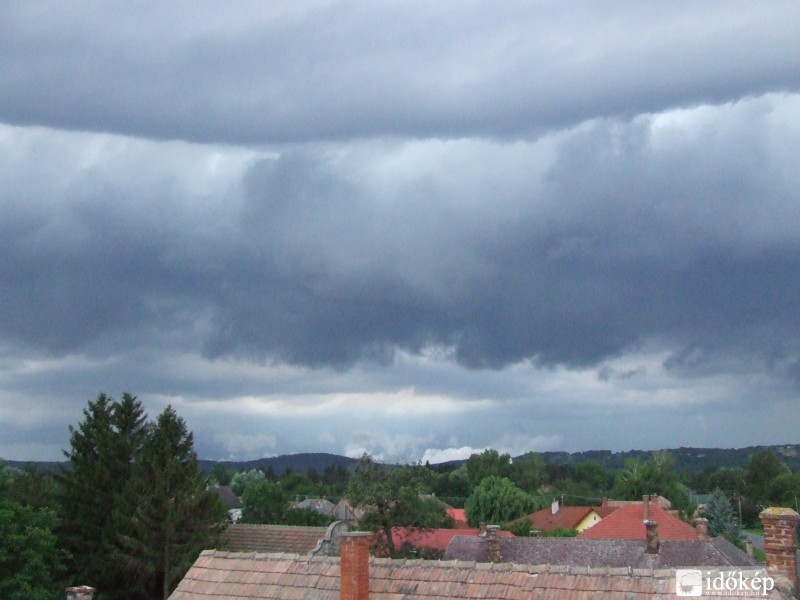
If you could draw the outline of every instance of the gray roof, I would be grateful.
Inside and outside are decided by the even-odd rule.
[[[230,486],[220,486],[216,486],[216,491],[220,498],[228,509],[235,509],[242,508],[242,503],[239,497],[237,497]]]
[[[500,539],[500,557],[502,562],[521,564],[577,565],[593,567],[622,567],[631,566],[637,568],[664,569],[697,566],[760,566],[752,558],[722,538],[717,538],[709,542],[695,540],[689,541],[667,540],[661,542],[658,554],[646,554],[645,542],[637,540],[514,537]],[[448,545],[444,558],[482,562],[488,561],[484,536],[455,536]]]
[[[325,498],[309,498],[293,504],[294,508],[306,510],[312,510],[318,513],[328,516],[332,514],[335,507],[335,505]]]

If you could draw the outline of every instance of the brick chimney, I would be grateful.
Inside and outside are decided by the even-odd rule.
[[[700,517],[695,520],[695,525],[697,533],[697,537],[699,541],[703,541],[705,542],[710,541],[710,537],[708,527],[709,526],[708,519]]]
[[[500,551],[500,525],[487,525],[486,530],[486,541],[485,541],[488,560],[493,563],[500,562],[501,558]]]
[[[649,495],[643,495],[642,499],[643,515],[643,521],[646,522],[649,520]]]
[[[772,577],[782,576],[788,579],[793,589],[797,589],[797,560],[796,556],[797,544],[796,530],[800,517],[794,510],[787,508],[769,507],[762,511],[759,516],[764,528],[764,547],[767,571]]]
[[[350,532],[342,534],[340,541],[340,600],[369,600],[369,551],[372,534],[367,532]]]
[[[658,531],[658,525],[657,521],[648,520],[644,522],[646,530],[646,545],[645,552],[649,554],[658,554],[660,545]]]
[[[73,587],[66,588],[66,600],[92,600],[95,592],[94,588],[87,586],[79,586]]]

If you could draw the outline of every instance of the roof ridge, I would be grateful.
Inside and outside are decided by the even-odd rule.
[[[440,569],[450,571],[512,572],[533,575],[551,574],[577,577],[584,576],[597,576],[601,577],[616,576],[669,579],[674,577],[675,569],[624,566],[620,567],[592,567],[576,565],[531,564],[508,562],[490,563],[460,560],[394,559],[390,558],[370,557],[370,564],[376,567],[410,569]],[[219,550],[202,550],[201,556],[221,559],[263,561],[289,561],[301,564],[320,563],[334,565],[340,564],[340,557],[322,556],[304,556],[294,553],[280,553],[234,552]]]

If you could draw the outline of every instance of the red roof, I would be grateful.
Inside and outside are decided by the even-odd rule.
[[[639,502],[638,504],[628,504],[620,507],[596,524],[580,533],[578,538],[641,540],[646,540],[646,533],[644,522],[643,504]],[[695,528],[681,520],[662,508],[650,503],[649,508],[649,520],[658,522],[658,535],[660,540],[697,540],[697,533]]]
[[[584,506],[560,506],[557,513],[553,514],[551,507],[540,510],[527,516],[530,520],[533,528],[548,532],[558,528],[573,529],[577,527],[583,519],[593,511],[602,519],[616,510],[618,507]]]
[[[560,506],[555,514],[552,512],[552,508],[548,507],[540,510],[528,516],[532,523],[532,527],[544,531],[551,531],[558,528],[569,529],[574,529],[594,508],[586,506]]]
[[[465,509],[449,508],[444,512],[454,520],[456,528],[463,529],[468,528],[467,522],[467,518],[465,513]]]
[[[392,534],[394,545],[398,547],[407,542],[416,547],[421,547],[437,549],[445,551],[452,537],[458,535],[467,536],[480,534],[480,529],[476,528],[446,529],[420,529],[397,527],[392,527]],[[512,533],[508,531],[500,531],[500,538],[515,537]],[[376,535],[383,537],[381,531]]]

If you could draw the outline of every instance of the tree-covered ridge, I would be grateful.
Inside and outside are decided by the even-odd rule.
[[[800,444],[784,444],[780,445],[752,446],[737,448],[718,448],[684,447],[665,449],[675,458],[675,468],[682,473],[699,473],[708,468],[744,468],[750,456],[765,450],[773,451],[787,467],[796,472],[800,470]],[[210,474],[214,465],[220,464],[227,470],[233,472],[254,469],[273,472],[279,476],[287,471],[304,473],[311,469],[321,472],[331,466],[348,469],[355,465],[359,459],[328,453],[296,453],[256,459],[247,461],[235,461],[199,459],[197,464],[205,474]],[[535,454],[547,465],[578,465],[589,461],[607,469],[616,470],[624,468],[625,462],[633,458],[646,461],[658,450],[635,450],[614,452],[610,450],[592,450],[568,453],[549,451]],[[7,460],[6,465],[13,469],[22,470],[26,464],[33,464],[39,469],[55,471],[68,466],[66,462],[43,461],[19,461]],[[436,464],[434,468],[454,468],[468,461],[464,460]],[[527,455],[511,457],[515,461]]]
[[[794,471],[800,471],[800,444],[786,444],[782,445],[754,446],[739,448],[704,448],[684,447],[665,449],[674,457],[676,469],[681,472],[698,473],[710,467],[727,468],[744,468],[752,455],[766,450],[775,453],[785,465]],[[635,450],[616,452],[605,450],[596,450],[570,453],[564,452],[541,452],[542,459],[548,464],[576,464],[592,461],[608,469],[619,469],[624,467],[626,461],[630,459],[648,460],[656,451]]]

